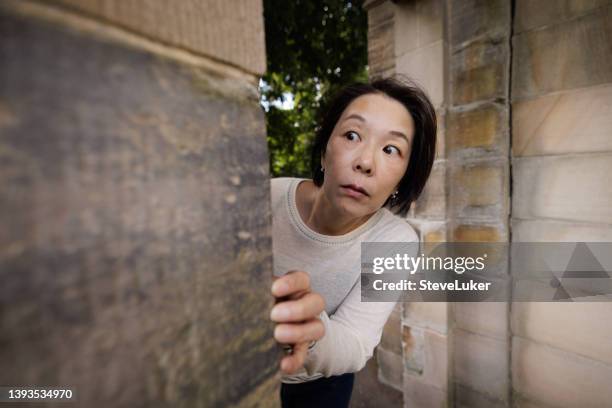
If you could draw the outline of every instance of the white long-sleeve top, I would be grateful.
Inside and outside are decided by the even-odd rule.
[[[418,242],[418,236],[410,224],[385,208],[379,210],[362,225],[345,235],[333,236],[319,234],[308,227],[300,217],[296,204],[296,192],[298,184],[305,179],[283,177],[271,179],[272,216],[273,220],[273,259],[275,276],[281,276],[292,270],[305,270],[310,276],[311,289],[321,295],[325,301],[325,310],[319,315],[325,327],[325,334],[308,353],[303,369],[292,375],[283,375],[282,383],[298,383],[361,370],[372,356],[374,349],[380,342],[384,325],[395,306],[395,302],[361,302],[361,242]]]

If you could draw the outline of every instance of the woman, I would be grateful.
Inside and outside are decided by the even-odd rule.
[[[432,167],[435,155],[436,133],[435,111],[424,92],[407,80],[392,78],[375,81],[369,84],[357,83],[344,88],[336,95],[322,121],[312,149],[311,164],[313,179],[277,178],[271,180],[273,227],[274,282],[270,290],[277,300],[269,318],[276,323],[274,337],[278,343],[290,345],[290,353],[282,358],[280,365],[282,373],[281,398],[283,407],[346,407],[350,401],[355,373],[363,368],[381,339],[383,327],[394,307],[393,303],[362,303],[360,286],[361,258],[361,242],[418,242],[418,237],[413,228],[403,219],[423,189]]]

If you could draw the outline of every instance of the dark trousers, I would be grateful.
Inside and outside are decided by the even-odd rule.
[[[341,408],[349,407],[354,381],[354,373],[348,373],[337,376],[325,377],[312,381],[296,384],[288,384],[282,383],[280,392],[282,408]]]

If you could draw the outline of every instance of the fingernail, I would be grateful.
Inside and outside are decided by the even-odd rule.
[[[280,306],[275,306],[272,310],[270,316],[272,320],[283,320],[288,318],[289,316],[289,311],[286,307]]]

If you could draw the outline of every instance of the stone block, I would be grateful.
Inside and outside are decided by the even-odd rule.
[[[448,313],[449,303],[441,302],[407,302],[403,304],[403,316],[402,321],[405,326],[422,328],[431,330],[443,334],[447,334],[449,324]]]
[[[204,55],[236,65],[253,74],[262,75],[266,70],[263,10],[263,2],[259,0],[211,0],[207,1],[193,0],[182,1],[170,7],[165,0],[140,1],[136,0],[44,0],[47,4],[61,6],[84,14],[92,18],[126,29],[163,44],[167,44],[198,54]]]
[[[602,153],[543,157],[515,158],[513,166],[513,191],[512,204],[514,217],[523,219],[544,218],[553,218],[561,220],[601,223],[612,223],[612,184],[604,177],[612,172],[612,153]]]
[[[458,408],[506,408],[510,406],[507,400],[504,401],[495,399],[482,393],[469,388],[460,384],[455,384],[455,406]]]
[[[491,398],[501,401],[507,401],[509,393],[509,351],[510,345],[508,340],[496,339],[455,328],[453,331],[454,381]]]
[[[458,222],[452,227],[452,240],[462,242],[504,242],[507,238],[507,228],[504,224],[496,225],[470,224],[459,222]]]
[[[455,324],[455,327],[463,329],[471,332],[498,339],[505,339],[508,335],[508,318],[509,308],[507,303],[499,302],[457,302],[451,304],[451,309]]]
[[[402,324],[401,313],[402,303],[398,302],[389,317],[384,327],[380,345],[379,348],[381,347],[388,351],[392,352],[401,356],[402,352],[402,335],[401,328]]]
[[[482,101],[507,99],[508,66],[510,62],[509,53],[509,45],[505,42],[476,42],[452,54],[450,64],[450,83],[451,95],[450,100],[451,106],[457,106]]]
[[[514,336],[512,346],[512,380],[514,390],[529,400],[545,405],[563,408],[584,407],[606,407],[612,399],[612,387],[610,387],[610,378],[612,378],[612,366],[559,349],[538,343],[518,336]]]
[[[444,106],[440,108],[436,109],[437,126],[436,139],[436,151],[435,160],[444,160],[446,157],[446,141],[447,137],[446,124],[448,113],[447,115],[447,110]]]
[[[444,13],[445,2],[442,0],[427,0],[416,2],[416,13],[418,21],[417,25],[418,29],[418,46],[422,47],[443,39]]]
[[[427,220],[415,218],[408,218],[408,220],[415,229],[419,234],[419,238],[421,242],[445,242],[447,239],[447,234],[446,221],[437,221]]]
[[[0,105],[4,113],[0,142],[0,246],[2,253],[0,360],[6,369],[0,370],[0,384],[63,385],[76,389],[79,406],[95,407],[184,406],[225,406],[235,404],[252,393],[264,398],[273,387],[263,387],[278,370],[278,351],[272,337],[273,325],[267,319],[272,302],[268,288],[271,281],[270,190],[264,116],[256,98],[251,100],[251,85],[210,76],[198,69],[42,20],[5,12],[3,1],[0,12]],[[244,93],[227,92],[227,88],[242,89]]]
[[[456,158],[475,157],[507,155],[508,119],[508,112],[506,107],[493,103],[485,103],[473,108],[457,108],[449,110],[447,123],[448,155]]]
[[[512,240],[518,242],[612,242],[612,225],[608,224],[590,223],[568,222],[548,220],[528,220],[512,219]]]
[[[521,156],[556,155],[567,153],[577,153],[607,151],[612,151],[612,90],[612,86],[610,84],[552,94],[513,103],[512,126],[512,153],[514,157]]]
[[[500,39],[509,36],[511,19],[511,8],[508,2],[501,0],[496,0],[483,2],[476,0],[468,0],[470,1],[449,2],[449,10],[450,40],[453,48],[459,48],[472,41],[482,39]]]
[[[612,54],[609,47],[609,41],[602,40],[612,37],[612,5],[600,8],[597,12],[574,19],[562,24],[551,25],[542,29],[525,32],[513,37],[512,95],[515,100],[537,96],[552,92],[607,83],[612,82]]]
[[[404,2],[397,5],[394,9],[394,30],[395,56],[399,57],[418,48],[421,44],[419,42],[419,17],[417,13],[417,2]],[[392,3],[388,1],[387,3]]]
[[[448,336],[440,334],[430,330],[407,326],[403,326],[404,363],[406,368],[406,375],[418,376],[420,382],[430,385],[442,390],[448,390],[449,374]]]
[[[498,159],[494,161],[490,160],[466,163],[452,167],[450,171],[450,185],[449,212],[459,217],[480,218],[494,217],[506,217],[509,211],[508,204],[508,164],[506,159]]]
[[[515,302],[512,307],[512,333],[545,344],[612,365],[612,348],[609,341],[612,337],[612,302],[578,302],[574,303],[544,302]]]
[[[415,208],[414,216],[421,218],[444,219],[446,215],[446,168],[445,161],[436,161],[429,178],[421,195],[414,204]]]
[[[426,46],[420,47],[406,53],[396,58],[396,68],[397,72],[407,75],[418,83],[424,90],[427,94],[435,108],[441,107],[445,100],[444,91],[445,86],[444,79],[444,71],[445,59],[444,57],[445,45],[444,41],[440,40]]]
[[[381,5],[373,8],[368,12],[368,19],[369,23],[368,34],[368,54],[369,74],[371,78],[381,77],[385,77],[395,71],[395,55],[394,32],[393,13],[388,11],[389,3],[386,2]]]
[[[517,0],[515,5],[514,30],[515,34],[541,27],[554,24],[563,24],[570,20],[587,14],[596,13],[600,8],[611,4],[611,0],[541,0],[536,2],[528,0]]]
[[[429,384],[425,383],[417,376],[407,372],[404,376],[403,390],[404,392],[404,408],[444,408],[452,406],[448,392]]]
[[[376,355],[378,366],[379,366],[378,377],[381,383],[385,384],[398,390],[402,390],[403,374],[403,369],[402,356],[378,347],[376,351]]]

